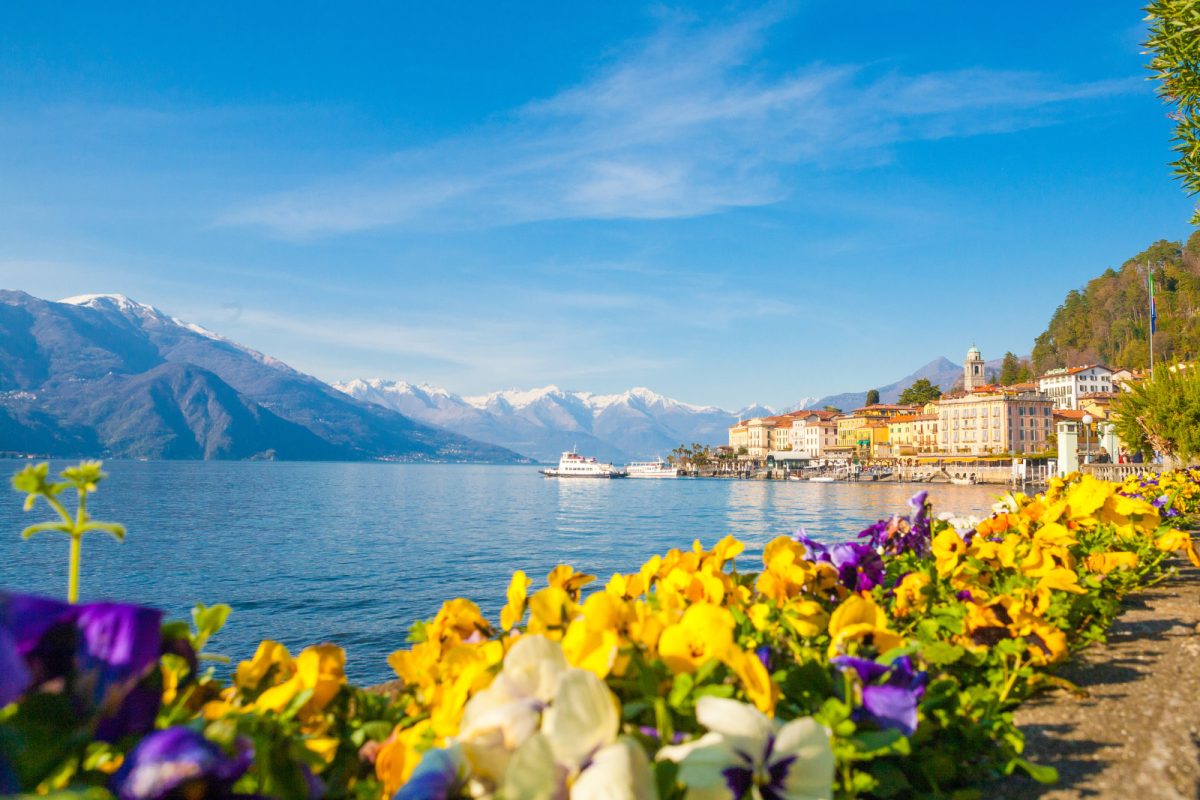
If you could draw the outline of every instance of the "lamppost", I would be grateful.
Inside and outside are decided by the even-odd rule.
[[[1091,414],[1085,414],[1082,419],[1085,432],[1085,447],[1084,464],[1090,464],[1090,427],[1093,421]]]

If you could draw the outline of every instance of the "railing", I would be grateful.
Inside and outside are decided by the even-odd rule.
[[[1164,469],[1161,464],[1147,463],[1138,464],[1136,463],[1116,464],[1085,464],[1080,466],[1080,471],[1086,474],[1090,474],[1098,479],[1115,482],[1121,482],[1128,478],[1145,472],[1154,473],[1160,472]]]

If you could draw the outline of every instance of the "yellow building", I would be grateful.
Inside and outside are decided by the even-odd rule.
[[[890,449],[891,455],[899,457],[932,452],[936,451],[938,445],[937,438],[938,417],[936,404],[928,403],[921,412],[891,417],[888,422]]]
[[[838,441],[838,448],[854,448],[855,453],[861,457],[876,457],[880,455],[879,446],[889,443],[889,434],[888,421],[894,417],[913,413],[919,409],[914,406],[883,404],[876,404],[854,410],[851,414],[844,416],[837,421]]]

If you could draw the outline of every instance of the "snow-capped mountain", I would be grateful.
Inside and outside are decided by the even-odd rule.
[[[582,452],[619,462],[665,455],[681,443],[723,444],[727,439],[727,428],[739,419],[739,414],[710,406],[700,406],[674,400],[640,386],[616,395],[564,390],[554,385],[528,390],[508,390],[464,398],[441,388],[398,381],[372,380],[351,380],[333,386],[357,399],[377,403],[424,422],[444,427],[466,436],[502,446],[541,461],[556,461],[561,451],[577,447]],[[762,415],[761,407],[744,410],[753,415]]]
[[[514,453],[417,422],[395,411],[354,399],[280,361],[122,295],[84,294],[53,303],[19,291],[0,290],[0,429],[0,451],[70,457],[79,455],[151,458],[222,459],[259,458],[340,460],[363,459],[512,462],[523,460]]]

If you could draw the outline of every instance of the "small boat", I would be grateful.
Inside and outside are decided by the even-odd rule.
[[[976,480],[972,477],[954,477],[950,479],[950,483],[954,485],[976,485]]]
[[[835,482],[837,479],[833,476],[826,475],[812,477],[808,479],[811,482]]]
[[[546,477],[573,478],[601,478],[605,479],[625,477],[626,473],[616,468],[610,463],[598,462],[595,457],[586,457],[578,454],[574,451],[563,452],[557,468],[549,468],[538,471]]]
[[[660,458],[655,461],[641,462],[631,462],[625,466],[626,476],[630,478],[678,478],[678,471]]]

